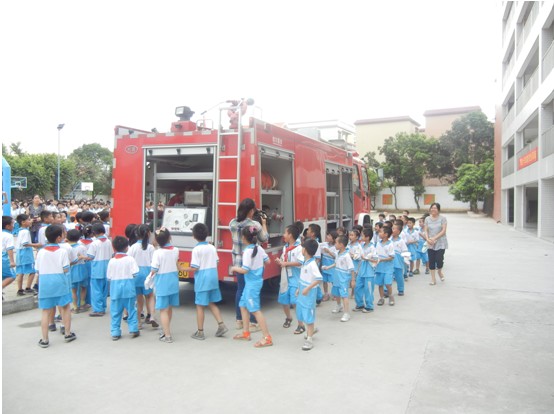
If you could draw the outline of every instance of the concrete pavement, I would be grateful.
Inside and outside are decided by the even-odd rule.
[[[182,285],[181,306],[174,314],[173,327],[175,343],[159,343],[156,330],[146,329],[139,338],[130,339],[124,326],[124,337],[118,343],[110,340],[108,317],[91,319],[87,314],[74,315],[73,325],[79,340],[66,345],[57,331],[52,334],[50,349],[38,348],[40,311],[34,310],[3,316],[3,410],[8,413],[119,412],[255,413],[353,412],[367,413],[554,413],[554,245],[495,223],[489,218],[472,218],[465,214],[446,214],[449,221],[448,231],[449,245],[445,262],[446,281],[430,287],[427,275],[416,276],[406,285],[406,296],[396,298],[396,307],[377,307],[373,314],[354,313],[348,324],[339,322],[340,316],[331,314],[332,303],[323,303],[318,309],[317,324],[320,330],[313,351],[301,352],[302,340],[289,329],[281,328],[284,318],[273,291],[265,292],[263,307],[275,344],[272,348],[254,349],[251,343],[232,341],[233,330],[224,338],[213,338],[216,328],[211,314],[206,316],[206,341],[195,341],[189,337],[196,329],[191,285]],[[222,313],[229,327],[234,326],[233,289],[228,286],[223,293]]]

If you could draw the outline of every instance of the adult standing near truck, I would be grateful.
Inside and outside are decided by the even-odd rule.
[[[232,235],[233,243],[232,253],[233,259],[233,266],[242,267],[242,260],[243,248],[248,246],[243,246],[241,240],[241,233],[244,228],[249,227],[256,227],[258,242],[263,243],[268,240],[268,234],[266,220],[262,216],[261,224],[257,221],[253,220],[253,216],[256,211],[255,201],[250,198],[245,198],[239,205],[237,211],[237,217],[230,221],[229,227]],[[235,273],[237,280],[237,290],[235,298],[236,318],[236,329],[243,329],[243,323],[239,304],[245,285],[244,274]],[[255,325],[249,330],[252,331],[257,329],[256,321],[253,315],[250,315],[250,323]]]
[[[39,195],[34,195],[31,205],[29,207],[29,214],[32,220],[32,224],[30,230],[32,243],[37,243],[38,239],[38,232],[42,225],[40,217],[41,214],[44,209],[44,206]]]
[[[438,274],[441,281],[445,280],[442,270],[444,263],[444,257],[445,251],[448,247],[448,243],[446,235],[447,227],[447,219],[439,213],[441,208],[440,203],[432,203],[429,210],[430,215],[425,218],[425,235],[428,246],[428,251],[429,267],[431,275],[431,285],[436,285],[435,271],[438,271]]]

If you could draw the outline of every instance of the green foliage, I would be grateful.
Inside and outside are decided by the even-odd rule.
[[[111,194],[112,167],[113,163],[113,153],[108,149],[101,146],[100,144],[95,143],[93,144],[85,144],[73,151],[68,158],[77,166],[75,176],[73,182],[74,185],[80,182],[94,182],[94,190],[93,194]]]
[[[455,200],[470,203],[470,207],[472,211],[477,211],[477,202],[484,200],[484,198],[492,193],[494,182],[494,162],[491,158],[478,165],[472,164],[462,164],[457,171],[457,181],[450,187],[449,192],[453,195]]]

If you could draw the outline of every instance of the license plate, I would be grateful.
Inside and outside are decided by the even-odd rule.
[[[179,271],[178,274],[179,279],[187,279],[190,277],[189,272],[183,271]],[[179,265],[185,267],[189,267],[189,262],[179,262]]]

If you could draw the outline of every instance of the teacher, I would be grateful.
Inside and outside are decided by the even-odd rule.
[[[257,237],[260,244],[268,241],[268,234],[266,220],[262,217],[262,224],[252,218],[256,210],[255,202],[250,198],[245,198],[239,205],[237,211],[237,217],[230,221],[229,227],[232,235],[233,243],[232,253],[234,266],[242,267],[242,260],[243,248],[241,232],[244,227],[254,226],[258,231]],[[236,318],[236,329],[243,329],[243,322],[239,304],[245,285],[245,279],[243,274],[235,273],[237,280],[237,290],[235,298]],[[250,316],[250,331],[255,332],[260,330],[252,313]]]
[[[446,235],[447,227],[447,220],[444,216],[440,215],[440,210],[441,208],[439,203],[432,203],[429,210],[430,215],[425,220],[425,236],[428,246],[428,252],[429,267],[431,275],[431,280],[430,285],[436,285],[435,270],[437,270],[440,280],[444,282],[445,278],[442,270],[444,263],[444,257],[445,251],[448,247],[448,243]]]

